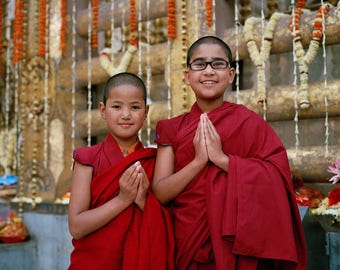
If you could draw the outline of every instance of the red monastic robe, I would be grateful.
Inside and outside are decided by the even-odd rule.
[[[286,151],[278,137],[269,125],[255,113],[240,105],[224,102],[222,106],[207,114],[221,136],[223,150],[229,157],[229,169],[227,173],[210,163],[198,174],[186,188],[172,203],[176,248],[176,269],[180,270],[197,269],[198,265],[202,266],[210,263],[215,266],[209,269],[227,270],[234,269],[244,270],[261,269],[288,269],[301,270],[306,269],[306,248],[303,230],[293,191],[292,180]],[[201,111],[195,102],[190,112],[169,120],[163,120],[158,123],[156,131],[156,141],[158,145],[172,145],[175,155],[175,171],[179,170],[192,160],[195,154],[193,140],[200,117]]]
[[[171,219],[168,210],[161,206],[153,194],[149,191],[143,213],[134,203],[102,228],[81,239],[73,239],[74,250],[71,255],[71,261],[70,270],[110,270],[149,270],[174,269],[174,244]],[[108,135],[102,143],[91,147],[78,148],[74,153],[74,159],[82,164],[92,166],[94,176],[91,185],[91,208],[95,208],[105,203],[119,193],[119,180],[121,175],[130,165],[139,160],[150,181],[153,177],[153,173],[156,149],[146,148],[139,142],[134,152],[124,158],[119,147],[111,135]]]

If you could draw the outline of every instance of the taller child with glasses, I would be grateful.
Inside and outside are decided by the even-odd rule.
[[[154,193],[161,203],[169,205],[173,214],[176,248],[176,270],[213,269],[223,270],[228,269],[250,270],[261,269],[306,269],[306,248],[302,226],[294,194],[289,164],[285,148],[269,124],[259,116],[242,105],[231,103],[223,100],[224,93],[233,81],[236,70],[229,64],[232,60],[231,49],[220,39],[213,36],[205,36],[193,43],[189,49],[187,57],[187,69],[184,73],[186,83],[190,85],[196,96],[196,101],[189,112],[171,119],[159,121],[156,128],[156,142],[158,146],[153,185]]]

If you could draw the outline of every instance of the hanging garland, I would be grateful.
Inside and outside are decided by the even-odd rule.
[[[207,0],[205,1],[206,15],[206,23],[209,28],[212,27],[213,23],[213,15],[212,0]]]
[[[24,7],[24,1],[22,0],[16,0],[15,5],[13,29],[13,64],[16,65],[22,60],[23,54],[23,29],[24,11],[23,13]]]
[[[168,0],[167,11],[167,37],[170,39],[175,39],[176,37],[176,11],[175,0]]]
[[[99,8],[99,0],[92,0],[92,23],[91,42],[91,47],[94,48],[98,48],[98,26]]]
[[[295,52],[299,67],[300,80],[299,95],[299,105],[301,109],[307,109],[310,105],[308,89],[308,65],[315,59],[323,34],[322,32],[323,28],[323,18],[328,14],[329,8],[329,4],[321,5],[317,12],[313,27],[312,38],[308,48],[307,53],[305,53],[301,40],[300,26],[299,25],[300,21],[300,17],[302,13],[302,8],[299,6],[303,6],[304,1],[298,1],[298,6],[293,12],[291,16],[290,23],[291,38],[293,39]]]
[[[47,5],[46,0],[40,0],[39,5],[39,42],[38,55],[44,57],[46,52],[46,3]]]
[[[66,11],[67,7],[66,4],[66,0],[61,0],[61,20],[60,37],[60,45],[61,55],[65,55],[66,51]]]
[[[137,22],[136,7],[135,0],[130,0],[130,8],[129,6],[130,12],[130,31],[129,44],[132,45],[137,46]]]
[[[264,37],[262,46],[259,51],[256,43],[254,35],[254,24],[262,19],[254,17],[250,17],[245,21],[244,30],[244,34],[246,42],[250,57],[257,69],[257,85],[258,97],[257,99],[259,104],[263,104],[266,100],[265,91],[265,85],[264,81],[265,77],[265,73],[263,63],[269,58],[275,27],[278,21],[283,15],[282,13],[275,12],[271,17],[266,26],[264,33]]]
[[[3,29],[3,22],[2,24],[4,15],[3,12],[3,5],[2,0],[0,0],[0,5],[1,3],[0,8],[0,29]],[[0,56],[2,55],[3,49],[3,31],[1,31],[0,36]],[[2,63],[0,63],[0,73],[3,73]]]

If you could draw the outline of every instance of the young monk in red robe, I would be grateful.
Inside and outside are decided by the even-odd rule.
[[[212,36],[199,38],[189,49],[187,59],[188,70],[184,73],[186,82],[192,87],[196,97],[196,101],[189,112],[171,119],[159,121],[156,128],[156,140],[158,147],[153,184],[154,195],[164,204],[170,204],[174,217],[174,228],[176,248],[176,270],[195,270],[208,269],[229,270],[233,269],[244,270],[266,269],[271,270],[306,270],[306,248],[302,226],[294,195],[289,164],[285,148],[268,123],[242,105],[234,104],[223,100],[224,93],[234,79],[235,69],[231,67],[232,56],[230,48],[219,38]]]
[[[136,75],[129,73],[120,73],[111,77],[105,85],[103,102],[100,103],[100,111],[108,126],[109,132],[104,141],[94,146],[78,148],[74,152],[74,163],[69,211],[69,227],[73,240],[74,249],[71,253],[69,270],[92,270],[127,270],[174,269],[174,246],[171,220],[168,211],[160,205],[158,201],[150,191],[149,182],[153,177],[153,173],[156,150],[152,148],[144,148],[138,137],[138,133],[142,126],[148,112],[148,106],[146,102],[146,90],[143,81]]]

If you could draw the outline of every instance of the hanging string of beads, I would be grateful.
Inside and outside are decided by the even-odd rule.
[[[91,42],[91,46],[93,49],[97,49],[98,47],[98,26],[99,8],[99,0],[92,0],[92,23]]]
[[[66,51],[66,17],[67,9],[66,0],[61,0],[61,19],[60,36],[60,45],[61,55],[65,55]]]
[[[186,69],[186,61],[187,41],[187,15],[186,0],[182,0],[181,7],[181,31],[182,51],[182,67]],[[182,94],[183,92],[182,100],[183,98],[182,108],[183,112],[187,112],[188,108],[188,95],[187,86],[183,77],[182,79]]]
[[[22,60],[23,56],[23,28],[24,14],[23,9],[24,11],[24,1],[22,0],[16,0],[15,3],[14,19],[13,26],[13,64],[16,65]]]
[[[168,50],[166,65],[166,71],[167,93],[167,106],[168,118],[169,116],[170,118],[172,109],[171,104],[171,75],[170,77],[171,71],[171,57],[172,43],[174,39],[175,39],[177,35],[176,22],[176,1],[174,0],[168,0],[167,3],[167,52]]]
[[[293,41],[293,52],[292,50],[293,56],[293,60],[294,66],[293,71],[294,79],[293,83],[294,89],[294,107],[295,111],[294,122],[294,126],[295,144],[295,149],[294,156],[296,157],[298,153],[299,141],[299,115],[298,96],[298,90],[297,83],[298,79],[297,70],[298,69],[297,65],[295,44]],[[292,9],[292,11],[294,14],[295,4],[294,0],[292,0],[291,3]],[[293,22],[294,27],[293,31],[296,31],[295,27],[296,23],[297,22]],[[293,17],[292,20],[295,20],[295,17]]]
[[[88,57],[87,76],[88,80],[87,89],[87,113],[88,119],[87,126],[87,145],[89,146],[91,145],[91,141],[92,125],[91,126],[92,118],[92,66],[91,68],[92,63],[92,11],[92,3],[93,2],[89,1],[88,6],[88,14],[89,22],[91,22],[91,23],[88,24]]]
[[[45,4],[44,8],[40,8],[41,10],[44,9],[44,15],[45,19],[44,21],[45,25],[45,30],[40,32],[41,36],[43,32],[45,36],[43,39],[40,35],[40,47],[44,44],[44,50],[41,49],[43,48],[39,48],[39,55],[45,57],[44,66],[44,152],[43,150],[44,155],[43,160],[44,168],[47,169],[48,165],[48,140],[49,120],[49,116],[50,112],[49,107],[49,52],[48,48],[49,42],[49,5],[49,1],[43,0],[44,4]],[[40,23],[43,24],[41,19]]]
[[[130,12],[129,19],[130,25],[130,29],[129,44],[132,45],[137,46],[137,22],[136,9],[136,5],[135,0],[130,0],[130,6],[129,8]]]
[[[147,97],[150,98],[149,101],[151,106],[151,101],[150,94],[151,96],[152,78],[151,57],[151,31],[150,4],[150,0],[147,0],[147,5],[146,10],[147,14],[146,31],[147,49],[146,58],[147,56],[146,73],[146,81]],[[147,145],[149,146],[151,143],[151,121],[150,117],[147,117]]]
[[[325,125],[324,123],[325,129],[325,138],[324,142],[325,148],[325,157],[329,156],[328,155],[329,149],[328,150],[329,142],[329,124],[328,103],[328,90],[327,69],[327,58],[326,45],[325,38],[326,40],[325,29],[325,15],[322,11],[322,41],[323,61],[323,66],[324,86],[324,93],[325,113]],[[323,1],[321,1],[321,5],[323,6],[324,5]]]
[[[138,40],[142,40],[143,29],[142,16],[142,2],[140,1],[138,1]],[[142,53],[143,49],[142,46],[138,46],[138,76],[142,78],[143,74],[142,65]],[[142,133],[140,129],[140,136],[142,136]]]
[[[297,7],[291,15],[290,24],[291,37],[292,37],[295,46],[294,47],[299,68],[300,81],[299,94],[299,107],[302,109],[308,109],[310,105],[308,89],[308,66],[314,59],[316,55],[321,41],[322,35],[322,26],[323,28],[322,16],[327,16],[329,9],[329,5],[325,4],[320,6],[316,15],[314,22],[314,28],[312,34],[312,40],[311,40],[308,48],[307,53],[305,53],[301,40],[300,26],[299,25],[302,12],[302,8],[305,2],[302,0],[300,0]]]
[[[206,20],[206,24],[210,29],[213,25],[213,13],[212,0],[205,0]]]
[[[111,35],[111,43],[110,41],[111,49],[111,54],[110,56],[112,60],[112,63],[115,63],[114,48],[114,39],[115,27],[115,23],[114,14],[115,8],[114,3],[115,5],[115,0],[111,0],[110,11],[111,9],[111,15],[110,19],[111,23],[110,29]]]
[[[176,38],[176,11],[175,0],[168,0],[167,5],[167,35],[168,39],[172,39],[172,40]]]
[[[196,1],[193,3],[195,3],[194,20],[194,25],[196,25],[195,30],[194,40],[197,40],[199,38],[201,30],[201,27],[199,27],[201,24],[201,5],[200,1]]]
[[[239,94],[240,94],[239,80],[240,78],[239,59],[239,28],[240,24],[239,19],[238,13],[239,15],[238,6],[238,1],[236,0],[234,3],[234,12],[235,16],[234,20],[235,36],[235,65],[236,73],[235,77],[236,93],[236,103],[239,104],[240,102]]]
[[[261,22],[261,18],[250,17],[245,21],[244,30],[243,30],[250,58],[255,65],[257,69],[257,101],[261,106],[266,102],[265,89],[265,72],[263,64],[269,57],[274,33],[275,27],[279,19],[284,15],[276,11],[271,17],[268,22],[265,28],[264,33],[262,45],[260,49],[257,46],[254,35],[254,26],[256,22]]]
[[[4,133],[1,131],[0,152],[1,158],[0,163],[3,167],[0,173],[5,175],[9,174],[10,154],[9,144],[10,138],[9,131],[10,127],[10,67],[10,46],[7,46],[6,55],[6,59],[5,88],[5,99],[4,97],[5,105],[5,122]],[[1,0],[1,10],[0,19],[1,29],[3,29],[2,22],[5,21],[5,30],[6,38],[9,42],[10,38],[10,19],[8,15],[3,13],[3,4]],[[1,54],[2,56],[3,45],[2,40],[3,42],[2,33],[3,33],[1,30],[0,37],[1,41],[0,46]],[[9,4],[7,1],[5,8],[5,10],[9,8]],[[1,64],[1,70],[2,68],[2,62]]]
[[[46,24],[46,13],[47,1],[45,0],[40,0],[39,3],[39,42],[38,55],[42,57],[46,56],[45,55],[46,49],[46,29],[47,31]]]
[[[71,102],[72,106],[71,119],[71,131],[72,149],[72,153],[75,148],[75,137],[76,119],[75,121],[76,115],[76,104],[75,100],[76,92],[76,1],[78,0],[72,0],[72,42],[71,40],[72,46],[71,59],[72,79],[72,83],[71,92],[72,98]]]

